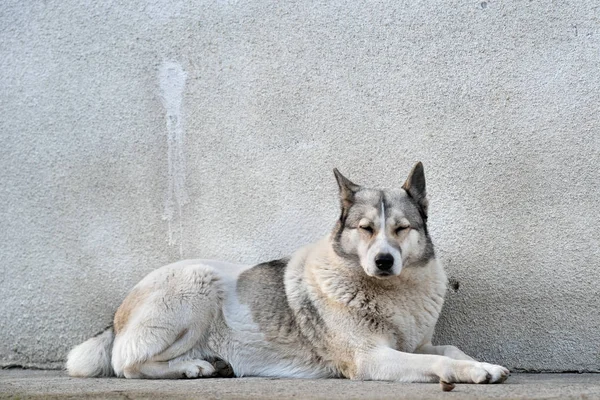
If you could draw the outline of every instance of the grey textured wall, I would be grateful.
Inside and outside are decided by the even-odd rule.
[[[388,187],[400,185],[415,160],[425,164],[431,198],[431,232],[454,284],[438,329],[438,340],[458,345],[478,358],[530,370],[600,370],[599,166],[600,162],[600,8],[597,1],[405,1],[355,2],[179,1],[175,0],[90,2],[71,0],[32,2],[5,0],[0,3],[0,127],[1,131],[0,240],[0,363],[56,366],[71,346],[104,328],[127,290],[150,270],[181,258],[216,258],[250,263],[282,256],[326,234],[337,218],[337,190],[331,169],[336,166],[357,183]]]

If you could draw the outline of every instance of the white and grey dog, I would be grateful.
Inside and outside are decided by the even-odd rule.
[[[68,356],[67,369],[71,376],[116,376],[130,378],[195,378],[221,375],[309,378],[343,377],[360,380],[386,380],[406,382],[438,382],[493,383],[505,381],[509,371],[501,366],[475,361],[454,346],[433,346],[431,341],[435,325],[443,304],[447,280],[442,267],[436,258],[427,227],[428,204],[423,166],[417,162],[401,189],[375,190],[356,185],[334,170],[340,191],[341,215],[332,233],[316,243],[300,249],[288,258],[252,266],[205,260],[188,260],[165,266],[152,272],[134,287],[117,310],[111,327],[73,349]]]

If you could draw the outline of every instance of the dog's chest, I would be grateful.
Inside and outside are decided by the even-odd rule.
[[[388,300],[381,303],[381,307],[388,326],[395,340],[394,346],[398,351],[413,352],[433,330],[436,323],[443,304],[443,299],[445,290],[443,284],[436,282],[430,282],[425,284],[406,287],[391,294],[383,299]]]

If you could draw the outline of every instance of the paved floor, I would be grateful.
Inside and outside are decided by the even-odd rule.
[[[443,392],[438,384],[405,384],[385,382],[360,382],[345,380],[301,380],[250,378],[163,381],[128,380],[112,378],[98,379],[69,378],[63,371],[16,370],[0,370],[0,399],[12,398],[29,399],[160,399],[164,398],[187,399],[253,399],[257,398],[278,399],[382,399],[386,398],[395,399],[485,399],[600,399],[600,374],[513,374],[506,383],[495,385],[459,385],[451,392]]]

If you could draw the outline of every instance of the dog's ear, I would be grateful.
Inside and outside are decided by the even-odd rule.
[[[341,202],[343,208],[347,208],[353,204],[354,200],[354,195],[360,188],[360,186],[355,184],[341,174],[336,167],[333,171],[336,178],[339,188],[339,193]]]
[[[421,208],[423,212],[425,218],[427,217],[428,205],[428,200],[426,196],[426,185],[425,181],[424,168],[422,162],[417,162],[410,172],[408,177],[402,187],[417,203]]]

